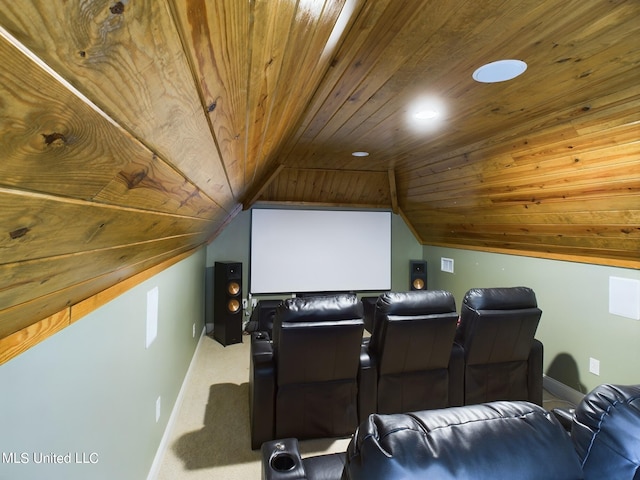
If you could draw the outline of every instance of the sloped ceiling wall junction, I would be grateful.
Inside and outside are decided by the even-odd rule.
[[[640,5],[637,1],[525,0],[234,0],[0,1],[0,339],[8,337],[146,269],[186,253],[211,240],[240,209],[263,203],[388,208],[402,215],[422,243],[505,252],[640,268],[640,73]],[[477,84],[470,75],[483,64],[506,58],[526,60],[528,71],[510,82]],[[426,100],[437,103],[438,122],[414,126],[408,118],[415,106]],[[369,157],[352,157],[353,151],[368,151]]]

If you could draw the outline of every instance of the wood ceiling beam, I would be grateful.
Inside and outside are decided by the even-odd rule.
[[[397,191],[395,177],[395,172],[394,168],[390,168],[388,171],[389,184],[389,188],[391,203],[392,212],[395,214],[398,214],[398,208]]]
[[[247,210],[259,199],[262,194],[270,184],[280,173],[283,170],[284,166],[283,164],[279,164],[267,178],[259,187],[255,192],[248,197],[248,200],[246,200],[242,203],[243,207],[243,210]]]

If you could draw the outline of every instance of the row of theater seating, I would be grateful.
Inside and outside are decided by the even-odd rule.
[[[447,480],[538,480],[542,479],[571,480],[638,480],[640,475],[640,385],[600,385],[583,397],[564,428],[553,413],[529,402],[517,401],[497,401],[483,404],[389,415],[373,414],[358,427],[345,451],[302,458],[297,439],[293,438],[273,440],[262,445],[262,480],[387,480],[391,479],[416,480],[430,479]]]
[[[371,318],[371,337],[363,335],[365,306],[353,295],[286,299],[275,308],[272,331],[252,332],[250,372],[250,416],[252,449],[258,449],[263,442],[278,438],[294,437],[299,439],[348,436],[370,413],[398,413],[503,400],[525,400],[542,405],[542,344],[534,338],[541,314],[533,291],[527,287],[472,289],[465,295],[458,315],[453,294],[445,291],[388,292],[377,297]]]

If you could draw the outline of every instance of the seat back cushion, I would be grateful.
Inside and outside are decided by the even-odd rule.
[[[449,362],[456,328],[457,314],[439,314],[416,316],[409,316],[389,315],[380,327],[384,330],[384,335],[381,341],[379,356],[379,369],[381,375],[439,369],[447,369]]]
[[[351,294],[341,294],[323,297],[299,297],[286,299],[276,308],[273,320],[273,329],[272,336],[276,352],[279,344],[279,335],[283,324],[292,323],[303,323],[326,322],[356,319],[363,320],[363,306],[356,296]]]
[[[466,338],[464,342],[466,363],[469,365],[493,363],[501,363],[513,361],[526,361],[529,355],[542,312],[536,308],[519,310],[484,310],[476,311],[470,314],[471,318],[467,318]]]
[[[529,386],[528,363],[519,361],[499,364],[466,365],[464,376],[465,404],[474,404],[497,400],[529,400]]]
[[[362,319],[325,322],[299,322],[282,324],[276,360],[276,376],[277,386],[275,414],[275,438],[295,437],[301,439],[350,435],[358,425],[357,382],[361,343],[364,326]]]
[[[381,347],[385,334],[385,330],[382,324],[390,315],[399,316],[419,316],[443,314],[457,314],[454,297],[451,293],[443,290],[424,290],[422,291],[396,292],[387,292],[379,296],[377,300],[374,312],[373,325],[373,330],[371,338],[370,348],[372,352],[376,353],[380,352]]]
[[[533,290],[527,287],[508,287],[504,288],[476,288],[468,290],[463,299],[460,312],[460,324],[456,336],[456,341],[461,344],[466,344],[468,336],[472,331],[480,312],[484,311],[485,316],[493,312],[498,319],[512,318],[520,311],[534,310],[541,315],[542,313],[538,308],[535,294]],[[498,311],[503,311],[503,315],[497,315]]]
[[[527,287],[510,287],[506,288],[478,288],[469,290],[463,299],[460,315],[460,322],[455,340],[465,347],[465,360],[467,365],[524,361],[528,358],[542,312],[537,306],[537,302],[534,291]]]
[[[573,480],[582,478],[581,468],[571,441],[565,430],[551,414],[539,406],[526,402],[494,402],[486,404],[390,415],[372,414],[358,429],[347,450],[347,459],[343,476],[344,480],[421,479],[456,480],[538,480],[542,479]]]
[[[278,386],[297,383],[321,382],[342,379],[357,379],[360,356],[360,348],[364,325],[361,319],[330,322],[295,323],[284,323],[280,331],[279,342],[275,351]]]

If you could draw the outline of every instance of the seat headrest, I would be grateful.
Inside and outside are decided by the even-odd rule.
[[[438,313],[456,312],[455,300],[453,296],[450,292],[442,290],[422,290],[420,291],[396,292],[387,292],[379,296],[376,304],[376,308],[380,313],[388,315],[424,315]]]
[[[362,304],[354,294],[341,294],[332,296],[303,298],[299,297],[286,299],[277,307],[275,316],[282,322],[299,322],[332,321],[354,319],[362,319],[363,315],[363,308]]]
[[[474,310],[510,310],[524,308],[537,308],[537,303],[535,294],[531,288],[521,287],[489,288],[477,288],[469,290],[465,295],[463,301],[463,305]]]

